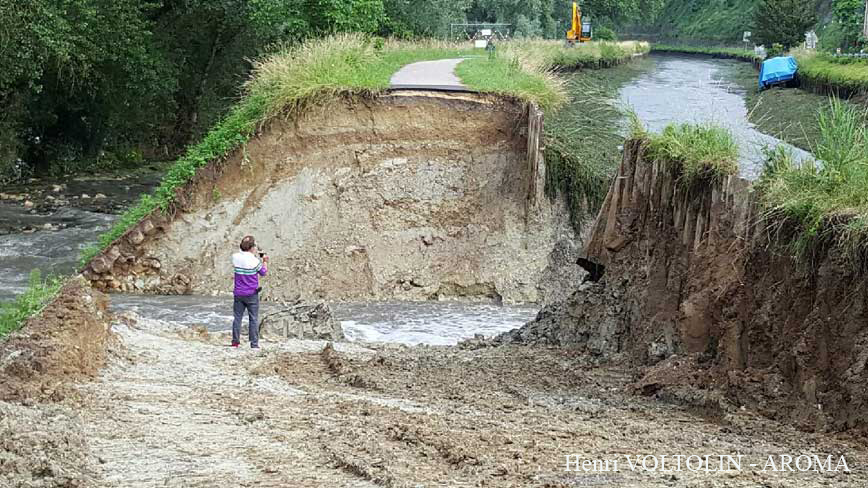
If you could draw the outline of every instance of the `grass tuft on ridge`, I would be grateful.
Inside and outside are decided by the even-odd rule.
[[[760,200],[764,207],[762,218],[774,229],[780,230],[791,228],[795,235],[789,245],[794,256],[808,258],[821,248],[828,246],[840,246],[858,266],[864,268],[868,261],[868,130],[863,122],[866,116],[865,111],[832,97],[828,105],[818,116],[820,136],[813,153],[817,160],[797,162],[791,153],[781,148],[771,153],[758,182]]]
[[[648,154],[654,160],[677,166],[681,173],[679,182],[687,186],[702,182],[718,183],[727,177],[738,172],[738,147],[729,131],[712,125],[680,124],[667,126],[660,134],[647,134],[649,142]],[[633,133],[642,132],[635,121],[631,124]]]

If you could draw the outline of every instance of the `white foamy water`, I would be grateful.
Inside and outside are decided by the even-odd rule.
[[[339,303],[330,305],[335,316],[341,323],[348,339],[353,341],[401,343],[406,344],[453,345],[478,333],[489,337],[521,326],[535,317],[539,307],[529,306],[504,306],[489,304],[450,302],[376,302],[372,303]],[[232,297],[217,298],[194,296],[167,296],[111,295],[113,311],[133,311],[141,316],[188,325],[202,325],[213,331],[229,330],[232,320]],[[260,316],[268,313],[276,305],[264,302],[261,307]]]

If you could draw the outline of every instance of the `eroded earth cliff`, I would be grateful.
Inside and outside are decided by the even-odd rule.
[[[84,273],[98,288],[142,292],[218,294],[231,292],[232,269],[228,260],[243,235],[253,234],[272,260],[264,294],[268,298],[384,299],[483,298],[511,301],[541,301],[553,291],[561,290],[580,273],[573,263],[579,246],[562,205],[543,197],[544,166],[539,155],[540,114],[522,103],[491,96],[407,91],[374,98],[347,98],[268,125],[259,136],[229,158],[204,168],[179,196],[179,204],[172,215],[155,214],[140,223],[89,264]]]

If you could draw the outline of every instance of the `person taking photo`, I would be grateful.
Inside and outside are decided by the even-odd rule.
[[[259,285],[259,276],[266,276],[267,270],[268,256],[258,250],[253,236],[245,236],[240,243],[240,251],[233,254],[232,259],[234,270],[234,292],[232,338],[231,346],[237,348],[240,343],[240,333],[244,310],[248,312],[249,328],[249,340],[252,349],[259,349],[259,326],[258,322],[259,300],[259,293],[262,289]]]

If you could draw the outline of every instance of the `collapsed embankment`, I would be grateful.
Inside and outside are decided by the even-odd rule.
[[[215,294],[230,292],[232,271],[228,258],[243,235],[252,234],[271,258],[265,298],[390,299],[426,299],[448,297],[480,297],[518,301],[539,301],[575,276],[576,239],[562,205],[543,197],[544,170],[540,145],[542,115],[533,105],[490,95],[407,91],[371,98],[349,97],[309,110],[294,118],[273,120],[244,147],[198,171],[192,182],[179,192],[173,213],[152,213],[89,263],[83,273],[98,289],[137,292]]]
[[[40,313],[28,319],[21,330],[0,341],[0,486],[26,486],[63,487],[94,486],[93,474],[96,461],[90,456],[85,431],[78,416],[81,394],[74,383],[94,377],[106,362],[108,345],[113,336],[110,330],[110,316],[107,310],[108,299],[105,295],[92,289],[84,280],[78,278],[69,281]]]
[[[589,259],[606,267],[601,281],[585,284],[566,301],[544,308],[535,322],[503,336],[501,340],[576,346],[601,359],[622,358],[640,367],[643,377],[636,385],[646,394],[714,404],[715,408],[746,405],[809,430],[865,429],[868,424],[868,328],[868,294],[863,277],[832,249],[807,264],[775,251],[780,238],[757,217],[758,205],[749,182],[733,176],[720,183],[683,186],[678,165],[648,161],[645,141],[632,140],[625,147],[624,158],[592,230],[586,250]]]

